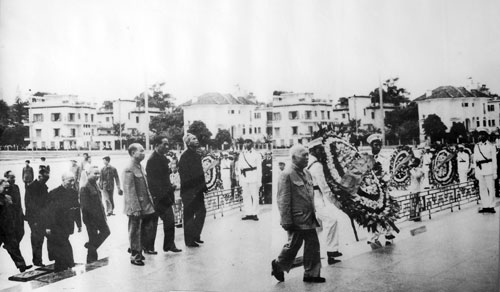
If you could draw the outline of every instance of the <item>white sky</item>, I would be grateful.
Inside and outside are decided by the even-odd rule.
[[[317,93],[321,97],[328,95],[335,99],[342,96],[367,94],[378,85],[378,78],[401,77],[398,85],[408,89],[414,98],[441,85],[465,86],[467,77],[472,76],[476,82],[485,83],[496,93],[500,93],[500,0],[442,0],[411,1],[389,0],[304,1],[282,0],[223,0],[137,1],[9,0],[0,0],[0,86],[4,99],[10,104],[15,99],[16,89],[74,94],[100,102],[107,99],[131,98],[144,89],[146,83],[165,81],[167,91],[173,94],[179,103],[206,92],[234,93],[237,83],[244,90],[254,92],[260,100],[270,100],[273,90]]]

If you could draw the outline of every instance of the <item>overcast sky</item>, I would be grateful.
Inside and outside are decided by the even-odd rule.
[[[0,0],[0,86],[4,98],[9,104],[13,102],[17,89],[72,94],[100,101],[121,98],[132,98],[149,84],[159,81],[166,82],[166,90],[175,96],[178,104],[206,92],[235,93],[237,83],[242,90],[254,92],[261,101],[270,100],[273,90],[317,93],[321,97],[336,98],[355,94],[366,95],[377,86],[379,78],[400,77],[399,86],[409,89],[413,99],[441,85],[466,86],[467,77],[473,77],[474,81],[487,84],[494,92],[500,93],[500,1],[444,0],[412,1],[387,0],[345,1],[283,1],[261,0],[138,1]]]

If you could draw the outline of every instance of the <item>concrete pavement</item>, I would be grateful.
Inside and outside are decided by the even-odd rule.
[[[52,276],[56,282],[50,283],[50,278],[41,284],[36,281],[29,283],[10,283],[5,291],[60,291],[64,290],[87,291],[291,291],[495,291],[498,277],[499,231],[499,214],[478,214],[476,204],[471,204],[460,211],[452,213],[446,212],[423,222],[408,222],[400,226],[402,230],[392,246],[372,251],[365,241],[355,242],[347,227],[341,231],[343,257],[341,263],[330,266],[323,260],[322,274],[328,281],[324,284],[306,284],[302,282],[303,267],[298,267],[285,275],[286,281],[279,284],[270,274],[270,261],[275,257],[286,240],[285,233],[276,224],[276,214],[269,205],[261,208],[260,221],[240,221],[241,212],[236,211],[221,218],[208,218],[202,238],[206,242],[199,248],[187,248],[182,244],[182,232],[177,232],[178,247],[185,250],[180,254],[162,253],[161,248],[162,232],[160,227],[156,245],[159,255],[146,255],[146,267],[131,266],[126,250],[126,226],[115,227],[115,237],[99,255],[107,257],[100,267],[91,270],[83,265],[63,275]],[[410,230],[425,226],[426,232],[412,236]],[[72,242],[76,253],[81,250],[79,243]],[[4,280],[8,275],[1,273],[0,277]],[[81,263],[84,256],[76,256]]]

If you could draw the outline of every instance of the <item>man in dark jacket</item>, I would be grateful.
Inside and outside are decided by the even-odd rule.
[[[154,150],[147,162],[146,169],[148,185],[154,204],[155,213],[152,217],[154,228],[150,234],[144,240],[145,253],[154,252],[154,245],[158,222],[158,216],[162,219],[163,223],[164,236],[163,249],[165,251],[179,252],[182,251],[175,246],[175,219],[172,207],[175,201],[174,193],[175,187],[171,185],[169,162],[165,155],[168,150],[168,140],[165,136],[157,135],[153,142]]]
[[[16,177],[13,172],[9,170],[9,171],[5,172],[4,177],[8,180],[9,184],[7,190],[7,194],[11,196],[13,202],[12,206],[13,212],[13,216],[16,239],[18,243],[20,243],[25,233],[24,226],[24,216],[22,208],[20,191],[19,186],[15,184],[15,179]]]
[[[87,263],[91,263],[98,260],[97,250],[110,234],[110,230],[106,221],[106,216],[102,202],[102,195],[97,185],[97,181],[100,176],[100,172],[96,165],[89,170],[87,184],[80,189],[80,198],[83,221],[86,226],[89,240],[84,246],[88,249],[87,258]]]
[[[262,190],[263,195],[262,202],[265,204],[271,204],[272,202],[272,152],[270,151],[266,151],[264,160],[262,160],[262,178],[261,176]]]
[[[203,169],[200,156],[195,150],[200,146],[197,137],[192,134],[188,133],[183,137],[187,148],[180,157],[179,164],[179,171],[181,183],[181,197],[184,208],[183,214],[184,216],[184,237],[186,246],[191,247],[199,247],[199,243],[203,243],[200,237],[203,227],[205,221],[206,211],[204,199],[204,194],[207,190]]]
[[[107,216],[115,215],[114,212],[114,205],[115,207],[113,196],[115,182],[120,195],[122,192],[120,185],[120,180],[116,168],[110,165],[110,157],[106,155],[103,159],[104,166],[101,170],[99,184],[100,187],[105,200],[106,206],[106,212]]]
[[[22,173],[22,177],[23,181],[25,184],[25,190],[26,190],[28,185],[34,180],[34,173],[33,169],[30,165],[30,160],[27,160],[25,161],[26,165],[27,166],[23,167]]]
[[[17,240],[16,229],[16,210],[13,206],[13,200],[11,196],[7,194],[6,189],[9,185],[8,181],[4,178],[0,178],[0,247],[3,243],[3,246],[8,252],[18,269],[22,272],[32,267],[31,265],[27,266],[19,248],[19,241]]]
[[[74,267],[73,250],[69,240],[69,236],[74,233],[74,224],[76,223],[78,228],[78,232],[81,232],[81,223],[80,206],[78,200],[78,194],[73,188],[75,178],[72,172],[68,172],[62,175],[62,185],[53,190],[49,194],[49,200],[45,214],[46,218],[46,230],[49,255],[49,259],[54,259],[54,271],[58,272],[66,269]]]
[[[48,199],[48,188],[46,183],[50,177],[50,173],[45,169],[41,169],[39,173],[38,179],[31,183],[26,190],[25,203],[26,212],[25,215],[25,219],[29,224],[31,231],[31,241],[33,256],[33,264],[36,266],[44,266],[42,259],[42,250],[45,234],[45,229],[43,225],[43,216],[42,212],[47,205]]]

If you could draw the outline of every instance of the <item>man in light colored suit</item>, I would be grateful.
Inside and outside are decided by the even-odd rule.
[[[128,228],[131,257],[131,263],[140,266],[144,265],[144,257],[142,254],[143,246],[140,238],[143,237],[153,229],[153,222],[149,220],[144,220],[145,217],[154,213],[153,200],[149,192],[145,172],[140,163],[145,157],[145,151],[142,145],[135,143],[129,146],[128,151],[131,158],[130,162],[123,171],[123,189],[125,213],[129,218]]]
[[[479,141],[475,146],[473,155],[475,166],[475,176],[479,183],[479,191],[481,199],[482,209],[479,210],[479,213],[495,213],[494,207],[495,201],[495,184],[494,182],[497,176],[496,146],[488,141],[488,130],[485,128],[478,128],[479,136]]]
[[[288,232],[288,241],[284,246],[278,258],[272,261],[272,275],[280,282],[284,281],[284,271],[289,272],[294,262],[295,257],[304,242],[304,273],[303,282],[321,283],[325,282],[325,278],[320,277],[321,266],[320,253],[320,245],[316,229],[319,225],[315,215],[313,184],[311,175],[307,169],[305,169],[308,164],[308,151],[301,145],[295,145],[290,150],[292,160],[292,164],[281,174],[278,184],[278,191],[277,200],[281,221],[281,226]]]

